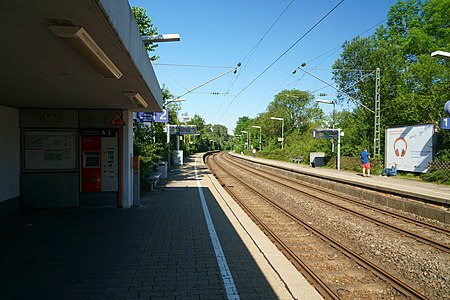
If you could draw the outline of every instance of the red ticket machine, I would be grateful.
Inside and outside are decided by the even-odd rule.
[[[117,130],[113,129],[92,129],[88,130],[82,130],[80,134],[80,192],[103,192],[118,191],[118,163],[117,159],[118,153],[117,148]]]
[[[89,136],[83,137],[82,135],[80,144],[81,152],[81,172],[80,176],[81,192],[100,192],[102,187],[101,178],[101,137],[95,136]]]

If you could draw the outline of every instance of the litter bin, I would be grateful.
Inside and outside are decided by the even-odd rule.
[[[174,150],[173,153],[173,165],[175,166],[179,166],[183,165],[183,150]]]
[[[161,172],[161,176],[160,178],[166,179],[167,177],[167,162],[163,161],[162,162],[158,162],[157,166],[157,170],[160,174]]]

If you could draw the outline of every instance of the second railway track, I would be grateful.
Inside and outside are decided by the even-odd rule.
[[[338,203],[341,196],[335,194],[326,196],[326,190],[299,191],[295,185],[301,185],[285,178],[277,177],[231,161],[224,153],[207,158],[207,165],[219,179],[228,191],[240,204],[261,228],[309,279],[326,298],[347,299],[438,299],[450,297],[445,282],[449,272],[442,270],[448,267],[449,256],[448,245],[449,234],[445,228],[433,228],[427,224],[411,225],[412,220],[402,219],[400,215],[395,216],[394,221],[384,212],[374,212],[373,208],[366,208],[355,203],[351,204]],[[415,270],[402,271],[397,269],[399,256],[390,257],[393,261],[389,263],[390,248],[382,254],[383,247],[387,247],[385,241],[369,243],[376,238],[385,239],[396,239],[408,249],[412,243],[420,242],[418,251],[426,251],[438,258],[437,267],[422,273],[432,274],[431,279],[419,280],[410,275],[415,274]],[[311,206],[317,206],[311,210],[324,209],[324,216],[309,211]],[[323,198],[334,198],[332,205],[323,203]],[[409,227],[420,226],[412,230],[406,230],[404,226]],[[379,237],[373,237],[375,231],[381,231]],[[410,224],[397,226],[395,222]],[[354,223],[354,229],[350,228],[349,224]],[[323,220],[329,214],[329,220]],[[424,268],[430,268],[425,263]]]

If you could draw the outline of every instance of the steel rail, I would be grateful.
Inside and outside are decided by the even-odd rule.
[[[308,281],[313,285],[324,298],[337,300],[340,299],[338,295],[324,282],[290,249],[247,205],[242,201],[240,199],[231,189],[214,174],[214,175],[221,185],[243,209],[249,216],[261,229],[267,236],[271,238],[272,242],[277,246],[283,250],[283,252],[288,258],[301,272],[304,275],[309,279]],[[212,158],[216,166],[221,169],[228,174],[231,174],[224,169],[219,166],[221,165],[214,161],[215,159],[213,154]],[[230,175],[234,178],[239,182],[243,183],[233,175]],[[206,163],[209,164],[209,158]],[[257,191],[258,197],[260,195]]]
[[[307,195],[329,205],[331,205],[343,211],[351,213],[379,225],[434,247],[446,253],[450,253],[450,246],[441,243],[423,236],[417,234],[411,231],[380,221],[375,218],[327,200],[311,193],[297,188],[282,182],[277,177],[270,173],[262,170],[256,171],[253,169],[244,168],[249,172],[262,178],[271,180],[283,186],[293,190]],[[394,216],[402,221],[426,227],[429,229],[439,231],[450,235],[450,231],[441,227],[436,227],[430,224],[400,215],[400,214],[388,212],[367,204],[362,203],[326,190],[321,189],[285,178],[280,179],[282,180],[294,184],[318,191],[322,193],[329,194],[340,199],[341,200],[346,201],[362,206],[362,207],[374,210],[383,215],[390,217]],[[225,160],[243,169],[242,165],[237,165],[233,160],[227,157]],[[268,176],[261,175],[260,173],[267,174]]]
[[[223,168],[218,164],[217,165],[225,172],[239,182],[244,186],[270,203],[275,207],[289,216],[294,220],[310,230],[333,245],[337,249],[339,249],[342,253],[356,262],[363,267],[376,273],[379,278],[387,282],[389,282],[399,291],[407,296],[409,295],[424,300],[428,299],[426,296],[404,282],[392,275],[358,254],[344,245],[341,244],[330,236],[320,230],[315,228],[306,222],[305,222],[270,199],[252,187],[241,180],[236,176],[227,170]]]

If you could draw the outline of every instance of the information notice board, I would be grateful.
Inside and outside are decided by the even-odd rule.
[[[50,131],[40,130],[24,130],[23,135],[23,167],[24,171],[50,171],[54,170],[75,171],[77,170],[77,130],[64,130],[58,131],[54,130]]]

